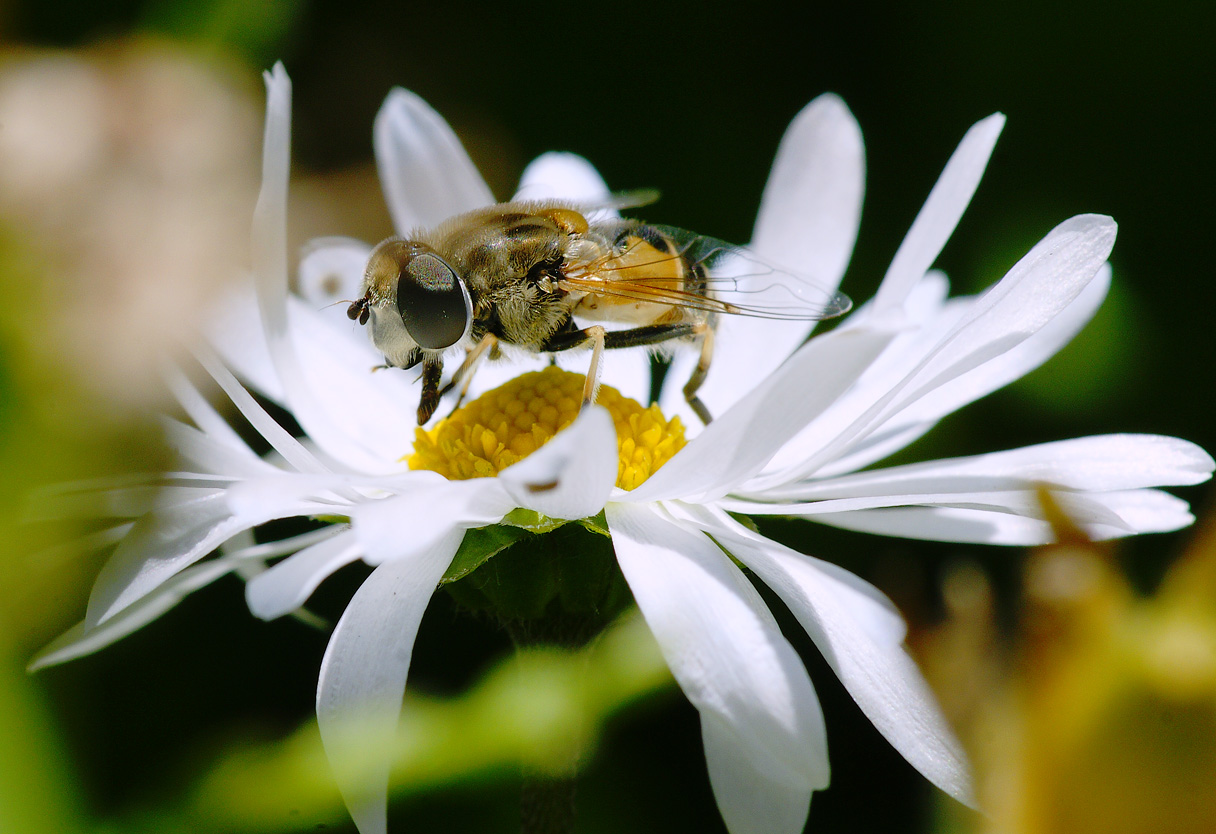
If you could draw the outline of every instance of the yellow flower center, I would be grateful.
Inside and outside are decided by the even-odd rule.
[[[430,430],[417,428],[414,451],[407,460],[410,470],[434,470],[449,479],[491,477],[535,451],[578,417],[585,377],[551,366],[541,371],[524,374],[460,408]],[[600,386],[595,403],[609,411],[616,428],[619,456],[617,486],[628,490],[637,487],[685,445],[684,429],[678,417],[667,420],[656,404],[646,408],[607,386]]]

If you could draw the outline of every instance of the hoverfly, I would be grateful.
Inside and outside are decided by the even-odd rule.
[[[423,388],[417,414],[420,426],[430,419],[444,393],[463,381],[462,397],[476,364],[486,355],[497,356],[499,342],[537,353],[551,353],[591,345],[592,353],[583,398],[584,406],[593,401],[602,350],[645,346],[658,347],[680,339],[699,348],[699,360],[683,391],[687,402],[706,424],[712,417],[696,395],[709,370],[713,352],[715,322],[720,315],[740,315],[779,319],[813,320],[839,316],[851,308],[849,297],[760,260],[749,250],[675,228],[615,217],[590,222],[582,209],[560,202],[509,202],[458,215],[435,228],[385,240],[372,250],[362,284],[363,295],[348,307],[348,317],[371,326],[372,340],[390,367],[411,368],[421,364]],[[464,362],[441,391],[444,351],[460,344],[467,349]],[[623,329],[608,329],[595,321],[628,325]]]

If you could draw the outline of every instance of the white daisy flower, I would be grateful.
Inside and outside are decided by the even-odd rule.
[[[296,611],[328,574],[359,558],[374,567],[335,627],[323,661],[317,696],[318,723],[344,797],[362,834],[384,831],[389,760],[369,760],[362,733],[390,734],[397,723],[415,635],[424,610],[470,529],[496,524],[520,508],[554,519],[582,519],[603,513],[621,572],[680,687],[700,713],[709,774],[718,806],[732,834],[802,831],[812,792],[829,784],[824,719],[805,668],[740,566],[746,566],[787,604],[875,727],[925,776],[959,801],[972,802],[967,763],[903,643],[904,625],[893,605],[870,584],[832,564],[793,551],[740,525],[729,513],[797,515],[846,528],[937,540],[1021,544],[1049,539],[1034,492],[1043,484],[1096,538],[1174,529],[1192,521],[1185,503],[1154,488],[1205,481],[1214,463],[1199,447],[1174,438],[1128,435],[1085,438],[981,456],[856,472],[916,439],[947,413],[1019,377],[1056,352],[1091,316],[1106,292],[1115,225],[1108,217],[1079,216],[1056,227],[984,295],[946,300],[945,278],[929,270],[979,182],[1003,119],[980,121],[965,137],[904,241],[876,297],[840,327],[806,341],[806,324],[729,318],[722,323],[717,358],[702,396],[718,419],[687,441],[680,424],[605,387],[597,405],[579,414],[569,375],[556,367],[511,381],[412,439],[418,387],[409,373],[367,371],[379,361],[360,328],[320,307],[330,292],[350,300],[368,248],[352,241],[329,241],[315,249],[301,268],[306,301],[287,293],[286,226],[291,86],[278,66],[268,83],[264,184],[255,221],[257,300],[238,299],[212,333],[219,358],[203,353],[200,360],[275,453],[258,457],[179,375],[171,380],[194,425],[166,422],[184,468],[164,477],[157,509],[106,534],[123,539],[96,583],[85,621],[43,652],[39,666],[92,651],[145,623],[214,577],[291,554],[247,582],[252,612],[267,619]],[[839,99],[824,95],[801,112],[782,143],[762,204],[752,246],[764,257],[837,286],[855,240],[862,194],[863,156],[859,130]],[[396,90],[376,121],[376,148],[394,221],[403,232],[492,202],[492,197],[447,125],[419,99]],[[595,171],[576,157],[549,154],[527,169],[521,194],[593,200],[607,192]],[[350,519],[295,538],[208,555],[243,531],[283,517]],[[627,351],[604,379],[633,397],[644,393],[643,356]],[[264,412],[231,371],[294,415],[306,437],[295,439]],[[118,510],[131,493],[110,489],[104,496]],[[359,717],[360,734],[346,732],[349,717]]]

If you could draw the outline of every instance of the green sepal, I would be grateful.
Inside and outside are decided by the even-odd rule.
[[[502,525],[494,525],[467,530],[459,548],[447,570],[440,581],[441,586],[461,579],[471,573],[491,558],[512,545],[535,534],[520,526]]]
[[[470,530],[444,582],[445,589],[463,609],[491,614],[505,626],[519,643],[549,642],[567,645],[580,645],[628,605],[631,596],[618,567],[611,541],[593,521],[593,526],[566,523],[542,535],[507,525]],[[487,562],[497,556],[492,566]]]
[[[550,532],[568,523],[566,520],[551,518],[535,511],[523,508],[517,508],[504,516],[500,523],[539,534]]]
[[[580,519],[578,523],[591,532],[610,538],[611,536],[606,520],[605,512],[601,510],[596,516]]]

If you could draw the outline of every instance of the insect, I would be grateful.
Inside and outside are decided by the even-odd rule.
[[[348,317],[370,327],[373,342],[389,366],[408,369],[422,364],[422,391],[417,414],[419,425],[428,422],[445,392],[462,383],[462,398],[475,368],[484,357],[499,355],[499,342],[536,353],[552,353],[590,345],[592,353],[583,394],[584,405],[593,402],[602,350],[647,346],[658,349],[676,341],[691,342],[699,351],[699,360],[683,391],[687,402],[706,424],[712,416],[696,394],[709,370],[713,353],[715,323],[722,314],[811,321],[841,315],[852,306],[848,297],[759,259],[747,249],[682,230],[618,217],[588,221],[590,211],[560,202],[509,202],[458,215],[435,228],[383,241],[370,254],[359,299],[349,305]],[[465,360],[441,390],[445,351],[458,345],[466,348]]]

